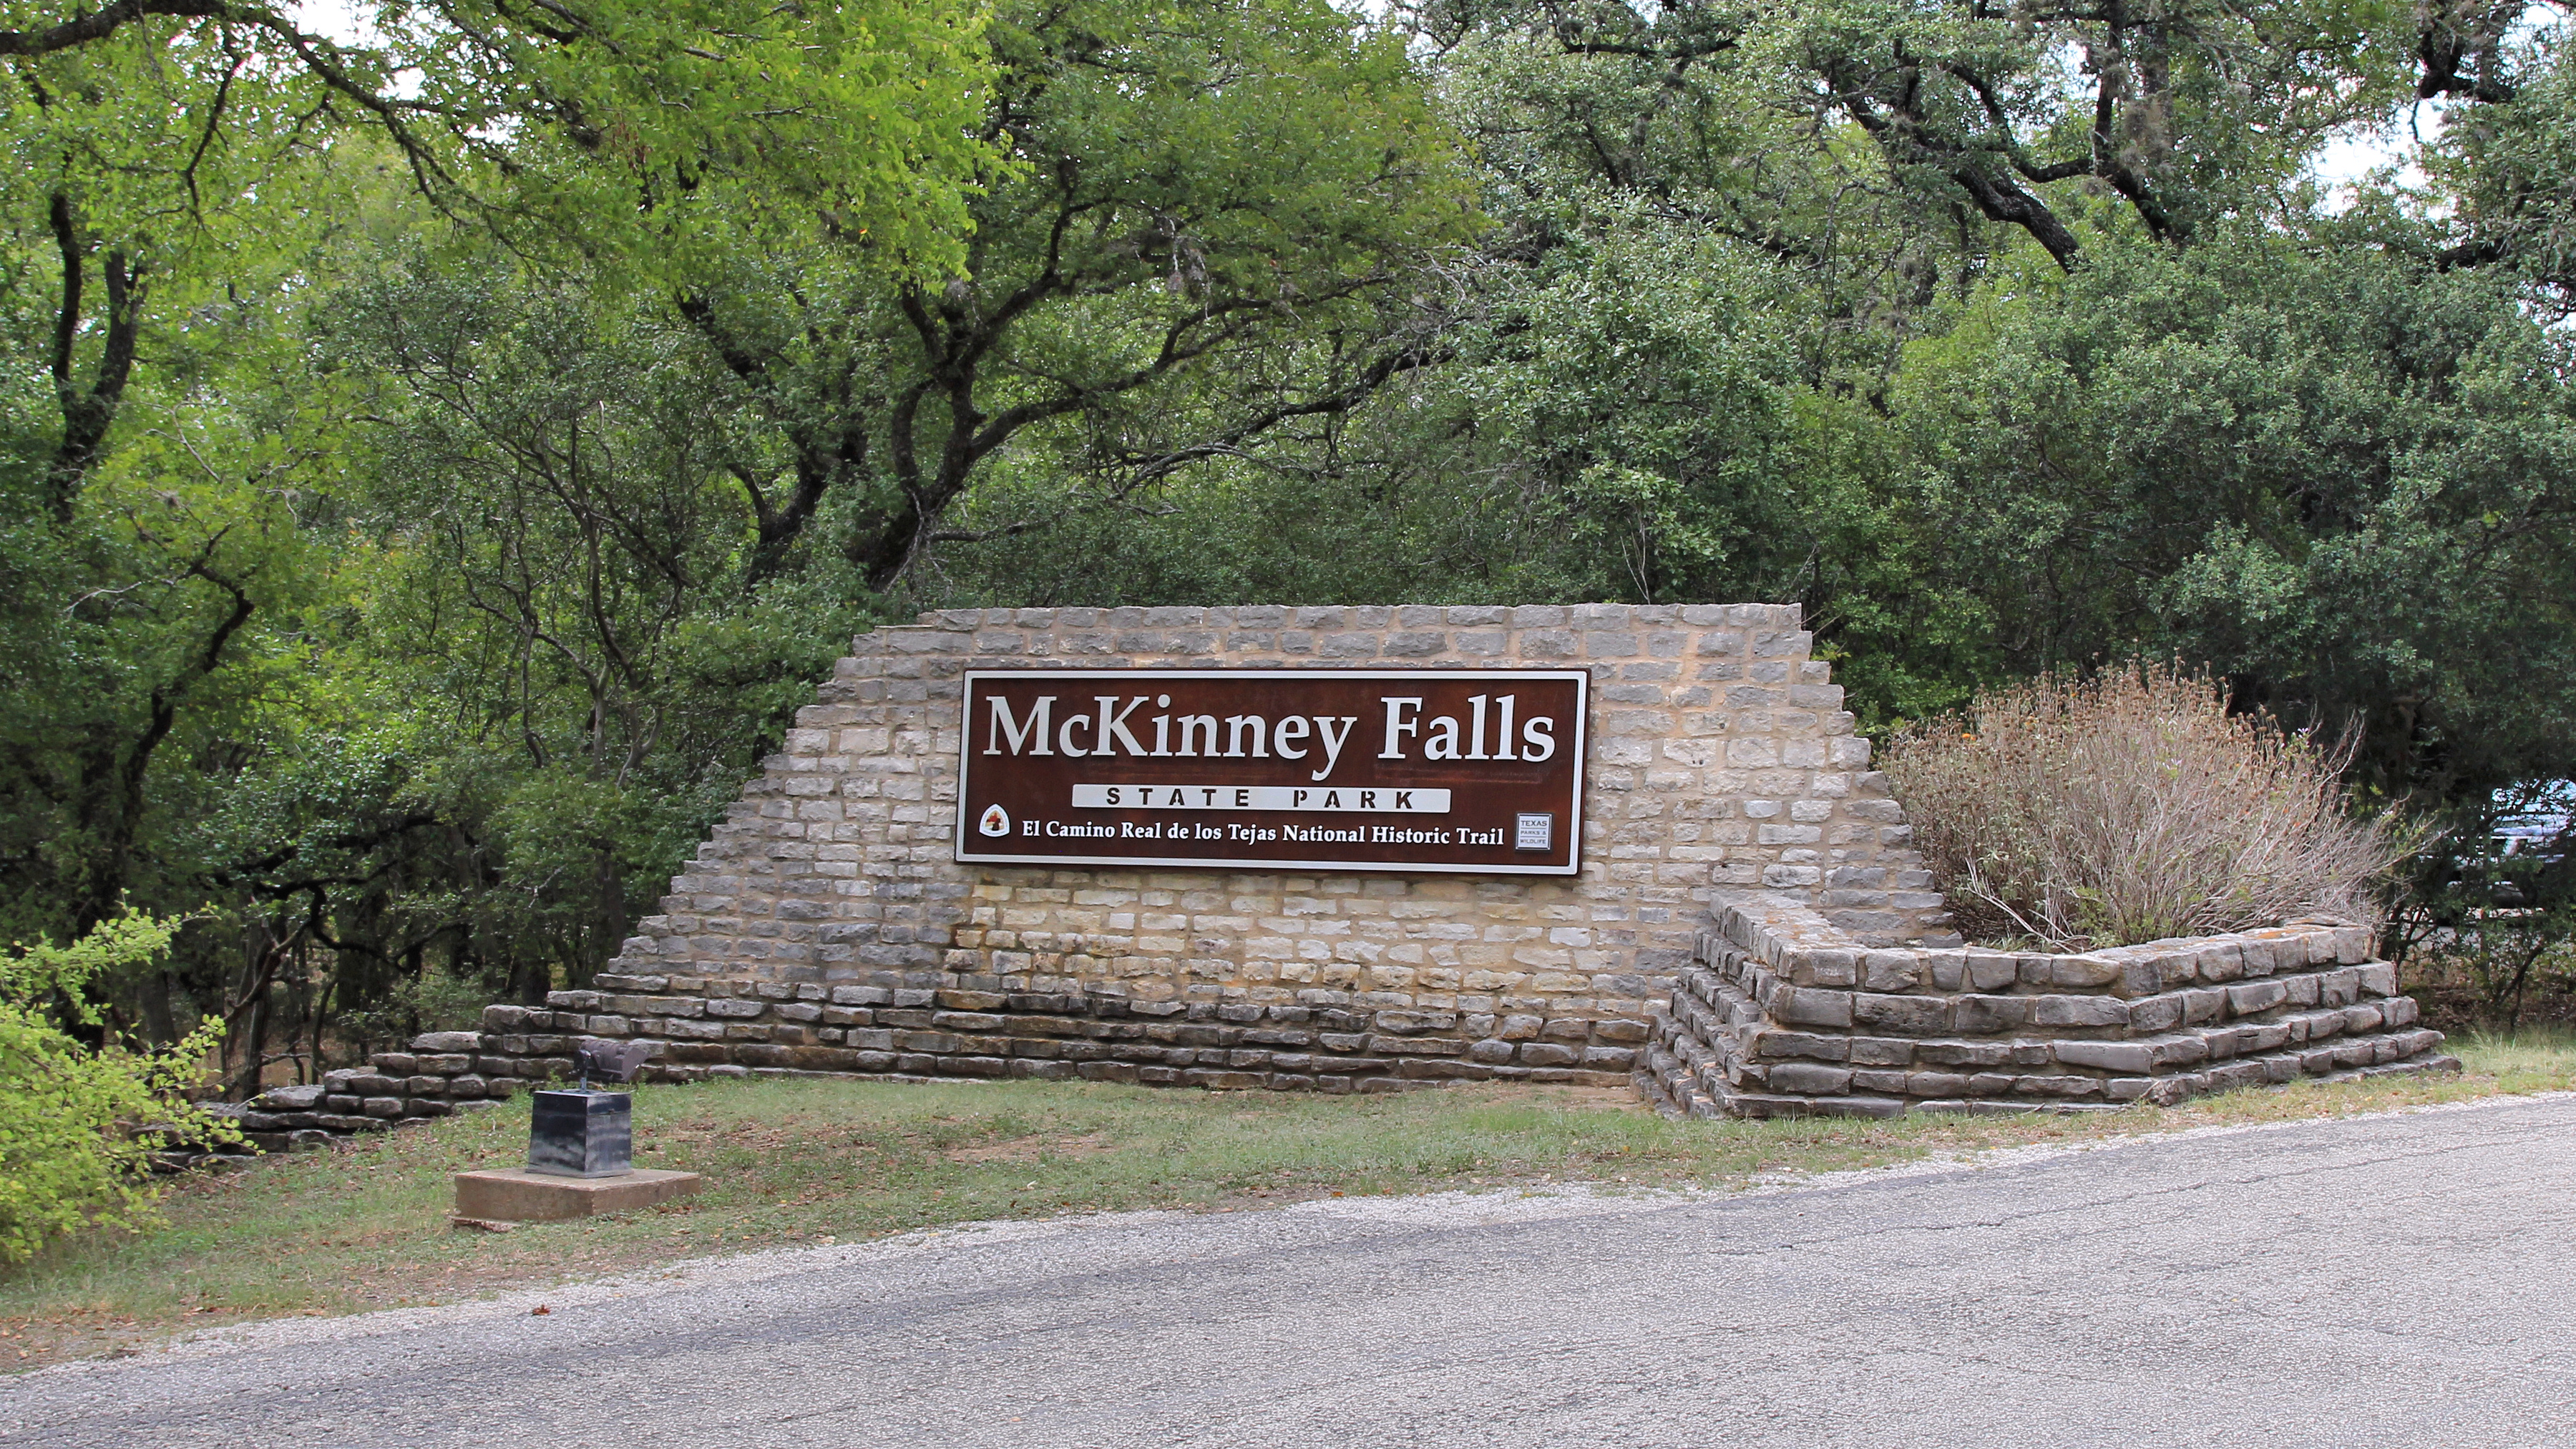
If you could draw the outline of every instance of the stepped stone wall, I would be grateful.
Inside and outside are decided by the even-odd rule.
[[[1905,842],[1906,828],[1793,606],[951,610],[861,636],[723,823],[590,988],[553,993],[544,1007],[493,1006],[481,1031],[384,1059],[328,1094],[388,1121],[443,1114],[517,1080],[563,1074],[579,1036],[654,1042],[650,1077],[812,1072],[913,1077],[1064,1077],[1209,1086],[1364,1091],[1456,1078],[1625,1083],[1722,887],[1790,891],[1861,940],[1898,942],[1941,930],[1938,899]],[[961,865],[951,860],[963,676],[969,669],[1086,667],[1589,668],[1592,678],[1581,874],[1568,877]]]
[[[1987,949],[1867,946],[1793,899],[1752,892],[1724,902],[1662,1010],[1638,1073],[1639,1090],[1670,1114],[1700,1117],[2080,1110],[2143,1101],[2164,1104],[2243,1086],[2397,1072],[2459,1070],[2438,1032],[2420,1027],[2416,1002],[2399,993],[2395,967],[2374,957],[2374,932],[2363,926],[2319,923],[2065,955],[2011,953]]]
[[[527,1064],[498,1054],[499,1046],[477,1031],[427,1033],[414,1038],[405,1050],[374,1053],[367,1066],[330,1070],[318,1083],[270,1088],[247,1103],[213,1108],[237,1122],[251,1146],[270,1153],[319,1147],[334,1139],[498,1106],[516,1093]]]
[[[441,1033],[253,1105],[245,1124],[281,1142],[478,1110],[528,1082],[569,1075],[580,1037],[652,1042],[648,1078],[771,1075],[1084,1079],[1228,1088],[1382,1091],[1452,1079],[1629,1084],[1676,1116],[2087,1109],[2308,1077],[2455,1068],[2359,927],[2319,924],[2063,957],[1967,949],[1947,927],[1896,806],[1790,606],[1008,610],[949,612],[862,636],[734,809],[603,974],[536,1007],[490,1006],[479,1031]],[[969,668],[1587,666],[1594,676],[1579,877],[960,865],[952,860],[962,679]]]
[[[1657,1002],[1691,955],[1713,891],[1731,885],[1793,890],[1864,939],[1907,940],[1939,917],[1900,818],[1793,606],[954,610],[862,636],[725,822],[591,990],[559,993],[542,1009],[494,1008],[485,1025],[510,1059],[549,1063],[579,1034],[658,1042],[653,1072],[678,1079],[725,1071],[814,1071],[931,1076],[1066,1076],[1185,1084],[1360,1090],[1449,1077],[1624,1081]],[[1589,668],[1593,675],[1582,873],[1572,878],[960,865],[952,860],[960,699],[967,669],[1109,667]]]
[[[1903,844],[1903,824],[1792,606],[964,610],[861,636],[775,758],[591,993],[565,993],[521,1028],[659,1040],[658,1071],[681,1077],[724,1068],[1038,1076],[1340,1089],[1457,1076],[1620,1074],[1629,1071],[1651,1007],[1689,958],[1712,891],[1726,884],[1801,889],[1851,931],[1890,941],[1914,934],[1937,902]],[[1569,879],[1342,873],[969,866],[952,862],[961,677],[969,668],[1078,667],[1589,667],[1593,677],[1582,874]]]

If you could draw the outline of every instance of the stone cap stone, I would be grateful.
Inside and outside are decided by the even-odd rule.
[[[1715,938],[1702,940],[1701,955],[1720,942],[1744,952],[1782,980],[1799,988],[1862,989],[1877,994],[2092,994],[2139,999],[2190,986],[2213,986],[2297,971],[2370,963],[2376,959],[2375,931],[2349,922],[2316,920],[2208,937],[2179,938],[2078,953],[2010,952],[1978,947],[1945,948],[1868,945],[1854,939],[1815,909],[1783,892],[1721,892],[1711,905]]]
[[[1680,624],[1698,627],[1734,627],[1800,630],[1803,608],[1795,604],[1703,604],[1681,605],[1588,604],[1580,605],[1394,605],[1360,606],[1253,605],[1206,607],[1109,607],[956,609],[922,612],[915,627],[954,633],[986,628],[1209,627],[1383,628],[1439,626],[1545,628]]]

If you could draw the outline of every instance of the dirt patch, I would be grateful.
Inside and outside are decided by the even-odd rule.
[[[1037,1162],[1043,1159],[1072,1160],[1104,1154],[1115,1149],[1105,1134],[1095,1132],[1071,1137],[1052,1137],[1045,1134],[1032,1134],[976,1146],[953,1149],[941,1154],[946,1160],[960,1164]]]
[[[1631,1087],[1564,1086],[1550,1089],[1554,1097],[1560,1104],[1571,1108],[1632,1113],[1646,1113],[1652,1110]]]

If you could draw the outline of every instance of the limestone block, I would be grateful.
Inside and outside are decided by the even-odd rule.
[[[618,1177],[572,1178],[515,1168],[454,1174],[455,1216],[476,1221],[555,1221],[637,1210],[697,1193],[703,1185],[698,1174],[654,1169],[635,1169]]]

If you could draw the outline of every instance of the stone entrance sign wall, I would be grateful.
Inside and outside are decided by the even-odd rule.
[[[1068,1077],[1337,1090],[1455,1077],[1625,1082],[1721,888],[1789,891],[1860,940],[1910,942],[1940,922],[1899,816],[1792,605],[946,611],[862,636],[723,824],[590,990],[555,993],[545,1008],[492,1007],[472,1077],[544,1076],[586,1035],[657,1042],[652,1076],[769,1072]],[[1062,868],[960,864],[953,858],[962,681],[969,670],[1082,668],[1569,669],[1591,673],[1582,871],[1569,878],[1355,872]]]
[[[249,1127],[286,1138],[470,1110],[508,1096],[517,1082],[567,1074],[581,1037],[649,1042],[653,1079],[759,1074],[1076,1078],[1233,1088],[1384,1090],[1448,1078],[1635,1084],[1668,1111],[1698,1115],[2076,1109],[2308,1076],[2452,1067],[2357,927],[2309,927],[2060,958],[1961,950],[1907,841],[1907,827],[1791,606],[1583,606],[956,611],[864,635],[661,904],[590,988],[552,993],[545,1007],[488,1007],[481,1032],[437,1033],[328,1078],[317,1101],[264,1102]],[[1590,673],[1580,872],[1573,877],[960,864],[956,856],[960,707],[968,671],[1085,668],[1583,669]]]

